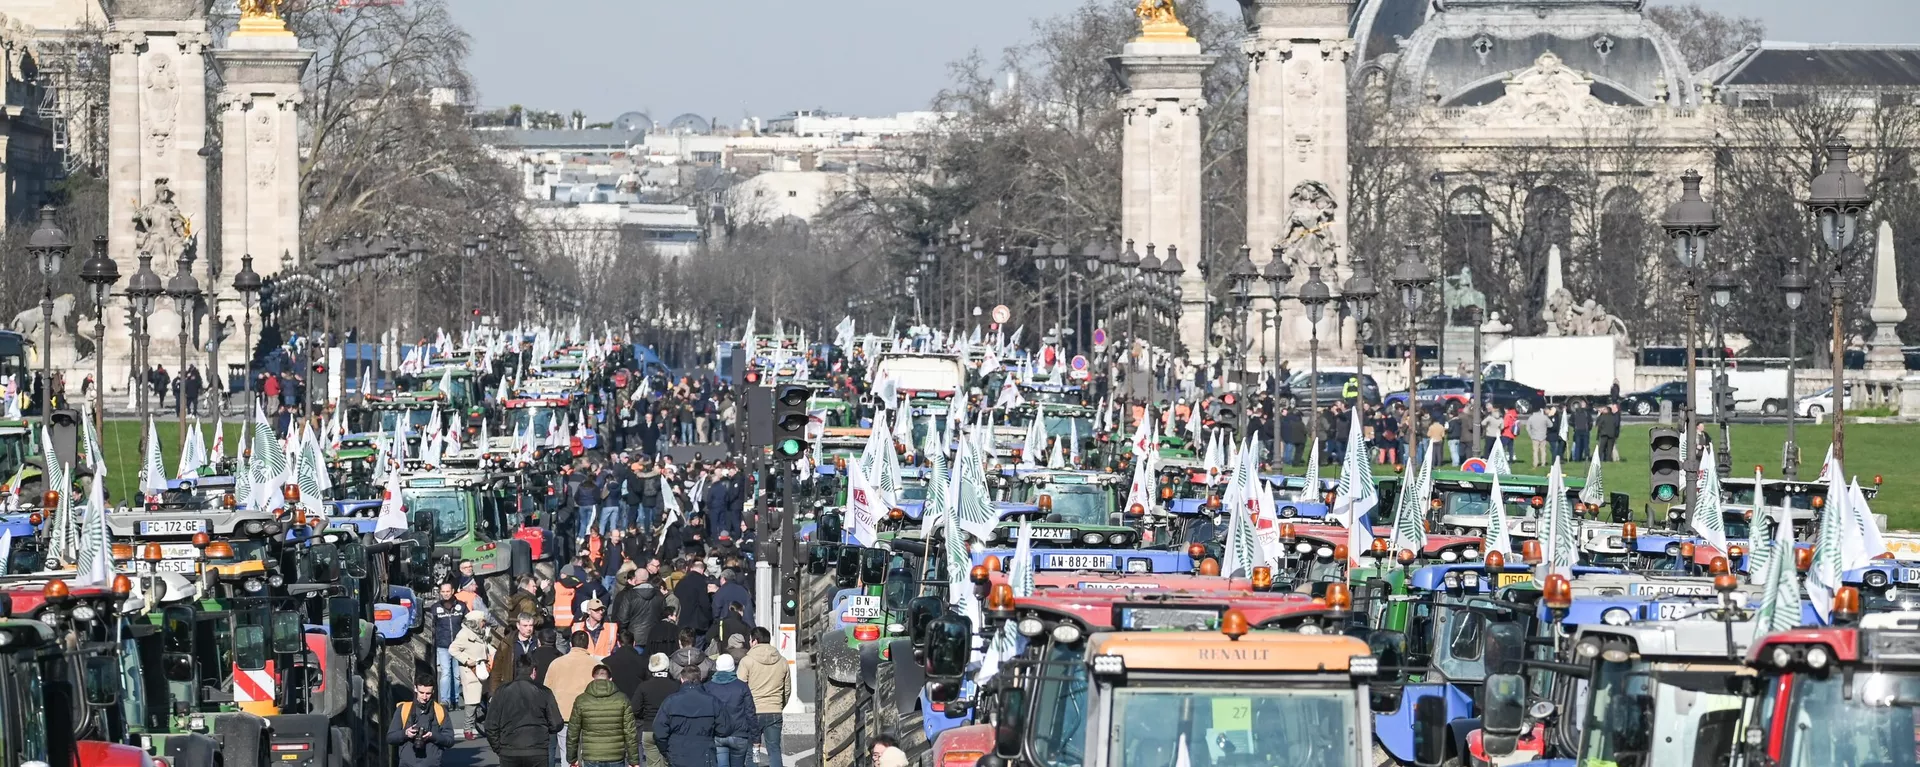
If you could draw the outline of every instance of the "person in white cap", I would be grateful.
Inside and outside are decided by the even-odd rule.
[[[666,654],[654,653],[648,660],[649,675],[639,686],[633,696],[632,707],[637,722],[641,725],[644,756],[648,767],[664,767],[667,763],[655,740],[653,725],[661,706],[667,698],[681,689],[681,683],[673,674],[674,667]]]
[[[751,767],[752,746],[758,735],[757,717],[750,688],[737,678],[734,658],[724,654],[714,658],[714,674],[702,687],[710,695],[728,712],[730,720],[739,726],[727,737],[714,737],[716,767]]]

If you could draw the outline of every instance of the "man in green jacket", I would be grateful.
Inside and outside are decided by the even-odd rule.
[[[609,669],[604,665],[596,665],[592,671],[592,680],[575,701],[567,729],[567,747],[568,763],[574,767],[638,767],[641,763],[640,750],[629,701],[612,682]]]

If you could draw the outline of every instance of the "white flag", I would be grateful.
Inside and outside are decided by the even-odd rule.
[[[849,465],[848,472],[847,530],[856,544],[865,547],[874,546],[878,539],[878,522],[885,507],[883,501],[870,485],[863,471],[857,463]]]
[[[196,476],[206,464],[206,449],[200,424],[196,423],[190,426],[178,461],[176,478],[187,479]]]
[[[405,532],[409,528],[399,471],[387,473],[383,499],[376,521],[375,537],[379,540],[390,540]]]
[[[167,490],[168,485],[162,460],[157,429],[153,421],[149,419],[147,433],[147,446],[145,452],[141,482],[141,488],[148,496],[159,496]]]
[[[1488,524],[1483,537],[1483,551],[1488,552],[1511,552],[1511,541],[1509,527],[1499,473],[1494,473],[1492,479],[1492,486],[1488,509]]]

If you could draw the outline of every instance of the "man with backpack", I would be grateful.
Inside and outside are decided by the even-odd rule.
[[[429,680],[415,683],[413,699],[399,703],[386,736],[388,744],[398,747],[398,767],[440,767],[444,751],[454,746],[454,737],[446,707],[435,700],[436,686]]]

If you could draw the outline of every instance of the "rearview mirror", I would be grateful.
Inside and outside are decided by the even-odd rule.
[[[814,539],[826,543],[837,544],[844,542],[844,528],[841,515],[837,513],[828,513],[820,516],[817,521]]]
[[[853,546],[839,546],[837,559],[835,561],[835,582],[837,587],[843,589],[855,587],[859,582],[860,568],[859,552],[862,550]]]
[[[878,585],[885,582],[890,552],[886,549],[876,548],[862,548],[859,562],[861,582],[866,585]]]
[[[970,619],[949,609],[942,615],[930,622],[927,628],[926,651],[926,669],[930,677],[952,679],[964,675],[971,653],[973,628]]]
[[[1439,767],[1446,759],[1448,748],[1448,723],[1446,702],[1439,696],[1425,696],[1417,700],[1414,705],[1413,745],[1414,763],[1419,767]]]
[[[367,557],[365,546],[357,541],[349,541],[340,545],[339,563],[342,570],[349,576],[355,578],[364,578],[367,574]]]
[[[809,544],[807,551],[807,568],[810,575],[824,575],[829,565],[829,553],[833,548],[826,544],[815,542]]]
[[[339,551],[337,546],[323,543],[310,546],[307,550],[306,559],[308,564],[307,571],[312,582],[323,583],[334,583],[340,580],[339,565]]]
[[[298,653],[304,649],[304,630],[301,615],[291,611],[278,611],[273,614],[271,650],[274,654],[283,655]]]
[[[190,683],[194,682],[196,678],[196,666],[193,656],[189,653],[164,653],[162,660],[165,677],[169,682]]]
[[[930,624],[939,617],[945,608],[945,601],[938,597],[928,593],[914,598],[908,602],[906,625],[908,629],[908,634],[913,640],[916,647],[924,647],[928,637],[927,631]]]
[[[1482,734],[1484,747],[1490,756],[1503,757],[1512,754],[1525,725],[1527,688],[1525,678],[1518,674],[1497,673],[1488,675],[1481,689]]]
[[[352,654],[358,635],[360,610],[357,598],[348,596],[330,597],[328,606],[330,643],[335,652],[344,655]]]
[[[85,664],[85,689],[86,703],[90,706],[110,706],[118,704],[121,676],[117,657],[108,655],[92,655],[87,657]]]
[[[1378,714],[1390,714],[1398,711],[1403,701],[1404,689],[1399,683],[1376,683],[1369,688],[1370,710]]]
[[[1520,662],[1524,658],[1525,635],[1519,624],[1498,619],[1489,621],[1487,625],[1484,656],[1486,671],[1491,674],[1506,674],[1518,671]]]

